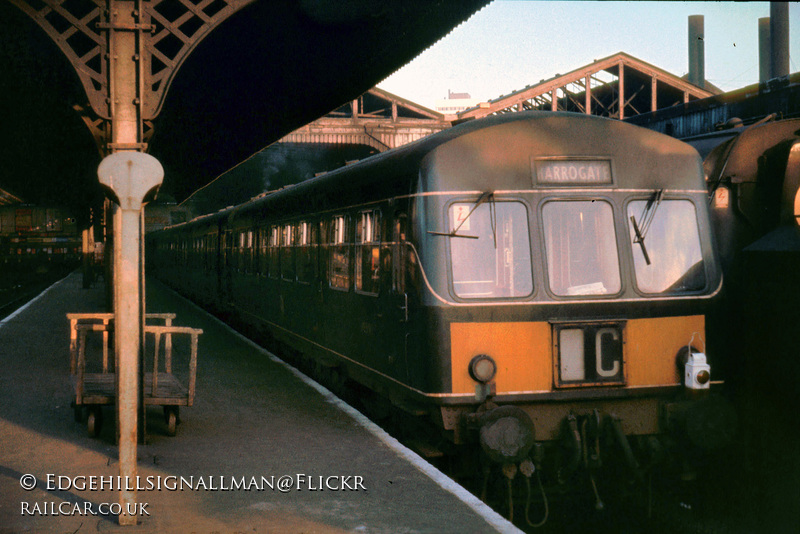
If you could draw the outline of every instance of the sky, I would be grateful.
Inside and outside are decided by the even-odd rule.
[[[705,78],[726,92],[759,82],[758,48],[758,19],[770,15],[769,2],[624,2],[495,0],[377,86],[433,110],[437,101],[446,97],[449,89],[482,100],[489,100],[575,69],[619,52],[624,52],[681,77],[688,72],[688,16],[704,15]],[[792,1],[789,5],[790,33],[790,73],[800,71],[800,3]]]

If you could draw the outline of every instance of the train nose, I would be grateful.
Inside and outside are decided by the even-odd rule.
[[[529,416],[520,408],[513,406],[501,406],[480,414],[478,421],[479,427],[479,437],[481,448],[492,461],[499,463],[516,463],[526,459],[535,442],[535,432],[534,425]]]

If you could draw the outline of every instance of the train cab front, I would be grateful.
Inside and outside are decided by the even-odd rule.
[[[715,374],[717,354],[706,354],[706,317],[723,282],[712,236],[706,196],[697,154],[673,139],[586,119],[582,133],[586,146],[573,138],[567,155],[544,142],[524,144],[525,129],[513,130],[504,145],[485,146],[481,158],[447,145],[432,160],[425,187],[438,191],[417,198],[419,254],[429,292],[428,304],[436,315],[428,334],[443,361],[442,392],[438,397],[443,425],[457,441],[477,443],[487,458],[513,472],[533,473],[539,469],[560,483],[582,468],[594,472],[614,455],[639,479],[670,449],[688,458],[700,450],[715,450],[729,442],[737,424],[731,408],[716,392],[723,383]],[[456,176],[471,185],[482,184],[485,190],[457,189]],[[550,140],[561,126],[547,123]],[[499,153],[507,153],[509,160],[498,166]]]

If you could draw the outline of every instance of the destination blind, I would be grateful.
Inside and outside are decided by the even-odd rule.
[[[609,160],[537,160],[532,161],[534,167],[533,171],[536,178],[536,182],[541,185],[577,185],[612,184],[611,164]]]

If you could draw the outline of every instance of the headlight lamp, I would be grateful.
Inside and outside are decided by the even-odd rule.
[[[483,384],[489,383],[494,377],[497,371],[497,366],[494,360],[490,356],[481,354],[474,357],[469,364],[469,374],[474,380]]]

